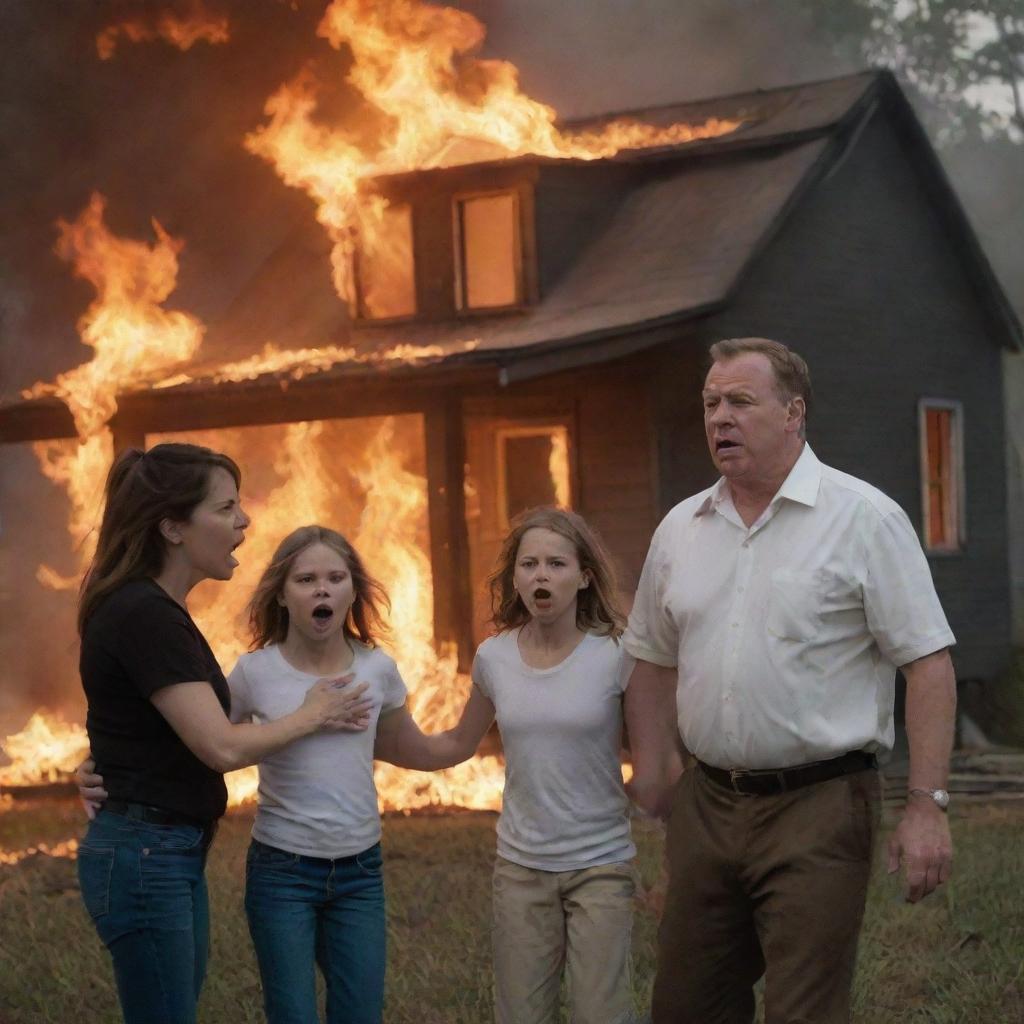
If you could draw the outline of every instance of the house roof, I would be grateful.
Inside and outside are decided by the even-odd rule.
[[[271,340],[278,349],[319,349],[322,357],[313,375],[328,379],[400,369],[403,374],[478,365],[496,370],[502,382],[608,359],[659,341],[688,320],[711,313],[727,304],[746,270],[782,224],[807,187],[836,162],[879,102],[889,102],[919,152],[954,231],[959,235],[978,291],[1001,327],[1004,344],[1021,347],[1022,327],[1005,297],[924,134],[890,73],[867,72],[827,81],[624,113],[653,125],[743,118],[742,126],[728,135],[664,148],[622,153],[614,160],[652,165],[624,186],[628,193],[562,276],[544,291],[539,302],[519,313],[434,322],[355,325],[331,285],[324,237],[307,213],[233,292],[222,297],[207,334],[217,352],[253,353]],[[213,364],[188,367],[192,382],[164,389],[159,399],[206,387],[215,380]],[[44,412],[21,410],[19,423],[41,422]],[[295,371],[287,368],[264,376],[269,384],[286,379]],[[581,131],[598,127],[611,116],[568,126]],[[0,409],[0,439],[12,437],[5,424],[14,421]],[[421,172],[419,178],[447,173],[441,169]],[[549,163],[535,158],[520,158],[519,162]]]
[[[421,361],[423,367],[441,360],[497,365],[503,382],[563,367],[599,361],[661,338],[663,328],[712,312],[726,304],[748,266],[774,234],[806,187],[843,155],[846,140],[853,137],[881,99],[892,101],[918,146],[968,254],[976,282],[1003,326],[1006,345],[1021,347],[1024,335],[928,142],[893,77],[888,72],[869,71],[824,81],[653,108],[626,111],[565,125],[571,131],[595,130],[620,116],[659,126],[683,122],[697,125],[711,118],[743,120],[738,130],[714,138],[652,149],[621,152],[613,161],[664,165],[655,176],[638,179],[604,226],[537,303],[518,313],[433,322],[415,321],[388,325],[354,324],[326,278],[326,261],[313,266],[306,250],[284,247],[273,257],[280,265],[266,268],[270,280],[288,280],[288,289],[266,287],[261,274],[254,277],[210,333],[236,348],[243,335],[250,351],[271,335],[279,349],[321,346],[325,339],[354,351],[355,359],[338,362],[334,374],[363,373],[368,362],[389,367],[388,352],[418,349],[437,353]],[[531,157],[467,165],[481,168],[518,163],[567,163]],[[442,176],[448,167],[387,178]]]

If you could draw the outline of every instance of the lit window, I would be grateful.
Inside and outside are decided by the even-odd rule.
[[[497,433],[498,458],[499,510],[504,519],[503,529],[516,514],[525,509],[540,505],[555,505],[566,507],[570,505],[569,433],[565,425],[502,428]]]
[[[361,238],[356,265],[357,284],[359,299],[359,317],[367,319],[390,319],[410,316],[416,313],[416,298],[413,250],[412,213],[410,205],[390,205],[382,208],[376,221],[376,231]]]
[[[521,302],[521,263],[518,202],[516,194],[511,192],[458,199],[456,203],[456,305],[459,310],[474,310],[515,306]]]
[[[919,404],[924,544],[928,551],[955,551],[961,548],[964,536],[963,498],[962,411],[960,403],[938,400],[924,399]]]

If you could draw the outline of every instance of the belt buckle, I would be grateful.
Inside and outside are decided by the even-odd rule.
[[[748,774],[746,770],[733,768],[729,768],[729,773],[730,783],[733,790],[737,795],[748,795],[741,790],[738,782]]]

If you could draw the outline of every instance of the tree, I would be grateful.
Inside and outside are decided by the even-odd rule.
[[[1016,143],[1024,143],[1024,4],[1019,0],[983,0],[975,3],[954,0],[798,0],[806,15],[840,47],[870,61],[891,67],[941,112],[941,118],[929,117],[940,143],[961,141],[970,137],[989,139],[1005,137]]]

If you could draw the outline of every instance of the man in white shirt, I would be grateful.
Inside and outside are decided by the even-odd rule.
[[[889,845],[889,870],[905,865],[908,899],[918,900],[948,878],[951,856],[945,789],[954,728],[955,680],[947,648],[955,641],[942,612],[919,541],[903,510],[876,488],[820,463],[804,439],[811,384],[805,361],[784,346],[761,338],[717,342],[703,392],[707,441],[721,480],[675,507],[656,529],[623,643],[638,660],[624,699],[634,763],[633,796],[650,813],[668,815],[669,888],[659,938],[659,962],[652,1007],[654,1024],[751,1024],[754,1012],[753,983],[764,973],[766,1024],[848,1022],[850,988],[879,812],[876,755],[892,749],[895,674],[898,667],[907,682],[906,717],[911,759],[906,809]],[[681,779],[681,743],[697,762]]]

